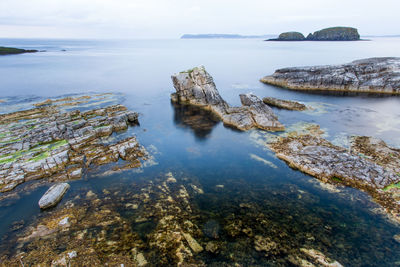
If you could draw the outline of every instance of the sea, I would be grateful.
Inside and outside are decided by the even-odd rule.
[[[153,162],[137,171],[128,171],[106,176],[88,170],[80,180],[69,181],[71,188],[55,209],[61,209],[65,203],[90,190],[101,197],[104,189],[127,188],[136,181],[154,181],[170,172],[179,180],[195,182],[202,192],[191,197],[191,203],[201,217],[197,222],[201,230],[210,221],[217,225],[219,239],[231,253],[221,253],[216,256],[204,251],[196,257],[207,264],[215,263],[267,266],[279,265],[279,254],[269,258],[254,249],[253,237],[243,234],[238,237],[229,236],[226,226],[233,220],[245,221],[256,235],[267,236],[295,248],[307,247],[316,249],[345,266],[400,266],[400,244],[394,238],[400,231],[400,227],[388,219],[367,193],[348,187],[326,187],[316,179],[291,168],[272,153],[264,144],[272,134],[259,130],[241,132],[225,126],[206,112],[194,108],[173,106],[169,95],[175,91],[171,79],[172,74],[201,65],[211,74],[222,97],[231,105],[240,105],[239,94],[251,92],[260,97],[274,97],[302,102],[313,108],[303,112],[290,111],[273,108],[281,123],[290,131],[300,131],[310,125],[318,124],[324,132],[324,138],[346,148],[352,135],[365,135],[380,138],[393,147],[400,147],[400,97],[360,94],[303,92],[289,90],[261,83],[259,79],[282,67],[340,64],[371,57],[400,57],[400,38],[376,38],[356,42],[266,42],[260,39],[174,39],[132,40],[0,39],[0,45],[37,50],[42,52],[0,57],[0,100],[0,114],[27,107],[33,103],[56,97],[105,93],[115,93],[120,103],[139,114],[140,125],[130,129],[126,135],[136,135],[138,140],[151,154]],[[22,192],[16,199],[0,201],[0,255],[11,255],[15,249],[16,236],[45,216],[48,211],[41,211],[37,203],[51,183]],[[143,227],[135,224],[134,214],[127,215],[117,209],[121,216],[130,221],[133,231],[146,231],[141,236],[151,233],[158,221]],[[261,229],[257,216],[267,220],[270,224]],[[23,228],[15,231],[16,222],[22,222]],[[208,240],[206,234],[199,242],[204,245]]]

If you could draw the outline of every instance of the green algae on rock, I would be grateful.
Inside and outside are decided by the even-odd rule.
[[[100,165],[116,161],[121,158],[133,167],[140,166],[139,158],[144,157],[146,153],[145,149],[141,147],[134,136],[121,140],[116,143],[106,145],[99,138],[106,138],[113,133],[125,130],[130,126],[138,123],[138,114],[130,111],[120,104],[80,112],[79,110],[65,111],[52,103],[59,103],[60,100],[49,100],[44,103],[38,104],[36,108],[9,113],[0,115],[0,191],[5,192],[14,189],[17,185],[27,181],[52,177],[52,180],[64,180],[81,178],[82,170],[92,164]],[[70,103],[74,107],[77,101],[91,97],[87,96],[78,99],[70,97],[61,100],[63,109]]]

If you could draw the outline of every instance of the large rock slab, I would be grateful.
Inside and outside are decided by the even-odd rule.
[[[67,183],[61,183],[51,186],[41,198],[38,203],[41,209],[44,209],[52,207],[56,205],[63,197],[66,192],[70,187],[71,186]]]
[[[182,72],[172,75],[172,79],[176,92],[170,96],[173,102],[198,106],[211,111],[215,114],[222,120],[224,124],[234,127],[240,130],[248,130],[254,128],[258,128],[271,131],[280,131],[284,130],[284,126],[280,123],[270,107],[266,105],[256,96],[252,94],[241,94],[240,97],[242,103],[242,107],[232,107],[227,104],[220,95],[211,76],[208,73],[202,65],[187,71]]]
[[[395,94],[400,94],[400,58],[387,57],[381,58],[372,58],[357,60],[347,64],[337,65],[316,66],[306,67],[297,67],[285,68],[276,70],[274,74],[261,79],[262,82],[291,89],[300,90],[342,91],[347,92],[357,92]]]

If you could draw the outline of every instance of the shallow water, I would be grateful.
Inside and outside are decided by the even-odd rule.
[[[203,64],[213,77],[221,94],[230,104],[239,105],[239,93],[252,92],[261,97],[270,96],[300,101],[312,107],[313,111],[297,112],[274,109],[283,124],[297,129],[301,123],[317,123],[325,130],[327,139],[346,146],[347,137],[354,134],[376,136],[395,146],[400,146],[400,122],[396,119],[400,113],[400,97],[326,95],[292,91],[261,84],[258,80],[278,68],[287,66],[343,63],[361,58],[376,56],[400,56],[400,38],[383,38],[363,42],[303,42],[295,43],[263,42],[259,40],[142,40],[110,41],[58,40],[2,40],[2,45],[48,50],[41,53],[0,57],[0,98],[7,101],[0,104],[0,112],[11,112],[11,107],[26,108],[33,102],[60,95],[95,92],[119,92],[118,100],[132,110],[140,112],[140,126],[132,128],[118,137],[136,134],[140,143],[153,153],[155,163],[138,171],[132,170],[109,176],[100,176],[106,167],[89,170],[81,180],[70,182],[71,188],[62,201],[54,210],[61,209],[66,202],[91,190],[101,197],[103,189],[130,192],[129,184],[156,179],[171,171],[184,185],[197,184],[205,194],[191,194],[191,200],[200,215],[196,222],[201,227],[211,220],[219,224],[219,239],[225,242],[226,251],[236,251],[234,257],[224,252],[215,257],[204,252],[196,257],[209,264],[218,262],[267,265],[281,264],[254,250],[253,240],[244,234],[232,238],[227,229],[230,223],[240,221],[257,234],[281,239],[289,251],[304,246],[314,247],[345,265],[358,266],[391,266],[400,260],[400,245],[392,237],[400,233],[400,229],[372,210],[377,207],[365,193],[349,188],[342,188],[339,193],[326,190],[313,178],[291,169],[262,145],[264,134],[259,131],[239,132],[225,127],[206,112],[191,108],[171,105],[169,95],[173,90],[170,74]],[[22,220],[24,228],[52,211],[40,211],[37,202],[49,185],[45,185],[20,194],[20,198],[0,202],[0,233],[3,253],[13,247],[8,243],[21,229],[12,232],[13,222]],[[144,239],[154,228],[157,222],[135,223],[132,218],[122,207],[125,203],[115,199],[115,211],[131,223],[132,230]],[[260,227],[260,218],[269,223]],[[207,242],[210,238],[205,236],[200,242]]]

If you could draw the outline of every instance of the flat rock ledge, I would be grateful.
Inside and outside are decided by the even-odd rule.
[[[295,101],[285,100],[283,100],[271,97],[267,97],[263,98],[263,100],[264,103],[270,106],[274,106],[283,109],[291,110],[302,111],[307,109],[306,105],[303,104]]]
[[[198,106],[211,111],[221,119],[225,125],[231,126],[243,131],[255,128],[271,131],[284,131],[284,126],[278,120],[277,116],[273,112],[271,108],[265,104],[256,96],[252,94],[241,94],[240,96],[242,107],[230,107],[223,99],[220,95],[211,76],[207,72],[203,66],[199,66],[187,71],[181,72],[171,76],[176,92],[171,95],[171,100],[178,103]]]
[[[344,91],[345,92],[389,94],[400,94],[400,58],[388,57],[381,58],[372,58],[357,60],[347,64],[319,66],[285,68],[276,70],[274,74],[261,79],[261,82],[291,89],[298,90]]]
[[[386,163],[381,159],[386,157],[386,156],[376,157],[376,150],[372,149],[374,142],[367,142],[372,139],[367,137],[362,137],[364,145],[360,145],[361,141],[357,138],[358,142],[354,142],[352,148],[348,149],[331,144],[330,142],[318,136],[310,134],[304,134],[300,135],[292,134],[287,137],[281,137],[269,144],[269,147],[275,152],[277,157],[287,162],[289,166],[296,169],[313,176],[326,183],[340,184],[357,188],[367,192],[400,222],[400,188],[398,187],[400,180],[399,174],[395,172],[393,167],[390,162]],[[391,154],[393,150],[385,146],[387,157],[396,157],[396,155]],[[365,154],[353,152],[362,150]],[[383,150],[379,150],[381,154]]]
[[[38,203],[41,209],[44,209],[49,208],[54,206],[60,202],[66,192],[70,187],[71,186],[67,183],[61,183],[53,185],[49,188],[41,198]]]
[[[130,111],[122,105],[114,105],[82,112],[78,110],[62,112],[50,103],[36,108],[0,115],[0,192],[10,191],[18,185],[27,181],[48,178],[52,181],[63,181],[73,179],[79,179],[83,174],[84,169],[92,164],[99,165],[115,162],[121,159],[127,162],[126,168],[141,167],[140,158],[145,159],[146,151],[137,141],[135,136],[128,137],[122,140],[116,137],[117,141],[108,141],[108,137],[114,133],[125,130],[130,126],[138,124],[138,113]]]

